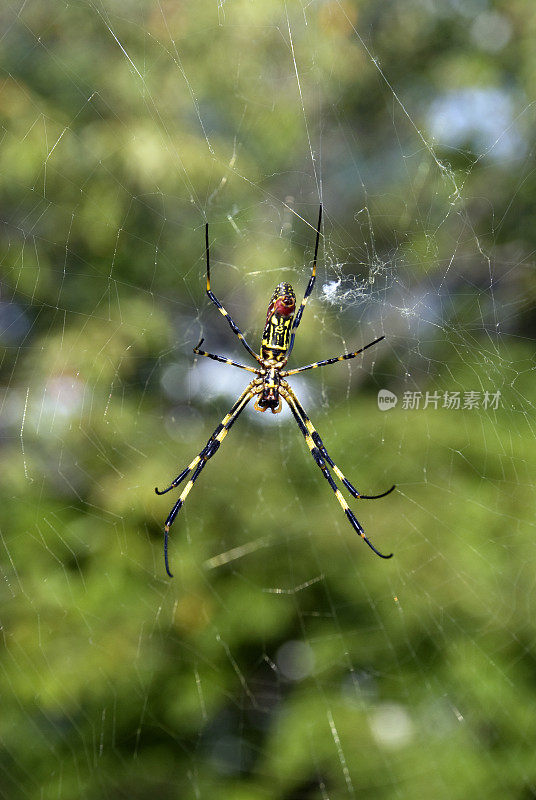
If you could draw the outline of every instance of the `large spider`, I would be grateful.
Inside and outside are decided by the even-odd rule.
[[[154,489],[160,496],[179,485],[188,475],[192,474],[166,520],[165,527],[164,551],[166,572],[171,577],[168,558],[168,536],[170,528],[202,470],[215,453],[232,426],[251,399],[256,398],[255,409],[264,412],[269,409],[274,414],[281,412],[283,398],[289,407],[317,465],[324,475],[352,526],[374,552],[383,559],[391,558],[393,554],[383,555],[372,544],[335,483],[330,468],[352,496],[358,499],[377,499],[385,496],[394,490],[395,486],[380,494],[372,496],[361,494],[348,480],[330,457],[317,431],[285,378],[303,371],[353,358],[384,339],[383,335],[356,351],[290,370],[283,370],[293,349],[296,331],[300,323],[305,306],[315,284],[317,259],[322,215],[322,205],[320,205],[313,262],[311,276],[302,301],[295,316],[296,302],[295,294],[291,285],[283,282],[276,287],[270,301],[259,354],[255,353],[234,321],[211,290],[210,285],[210,270],[208,224],[205,228],[207,283],[206,290],[209,298],[217,307],[250,355],[259,363],[258,367],[245,366],[230,359],[200,350],[203,338],[194,349],[195,354],[243,369],[256,375],[215,430],[203,449],[165,490]]]

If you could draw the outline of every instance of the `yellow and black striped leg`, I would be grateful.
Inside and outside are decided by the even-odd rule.
[[[252,384],[250,383],[215,430],[208,442],[207,446],[218,433],[224,428],[235,413],[248,393],[251,392]],[[156,494],[162,495],[177,487],[197,465],[201,459],[203,453],[200,453],[173,481],[168,487],[163,490],[155,489]]]
[[[201,339],[197,346],[193,348],[193,352],[199,355],[230,365],[238,367],[242,369],[256,374],[260,374],[260,370],[249,366],[244,365],[227,358],[217,355],[206,352],[199,349],[204,340],[205,339]]]
[[[154,489],[157,494],[164,494],[177,486],[192,472],[192,474],[166,520],[164,528],[165,537],[164,542],[164,554],[166,571],[169,576],[173,577],[169,567],[168,554],[168,536],[170,528],[203,468],[211,457],[217,452],[221,443],[240,414],[255,393],[251,383],[246,389],[217,427],[200,453],[177,477],[165,490]]]
[[[335,363],[341,361],[354,358],[355,357],[377,343],[383,340],[386,337],[382,336],[354,352],[323,360],[304,366],[287,371],[281,372],[281,377],[285,377],[292,375],[311,369]]]
[[[254,359],[260,362],[260,356],[254,352],[247,342],[243,334],[232,318],[211,290],[210,285],[210,266],[209,247],[208,222],[205,227],[206,251],[207,282],[206,289],[207,294],[210,299],[217,307],[220,312],[227,320],[232,330],[237,336],[245,348]]]
[[[316,236],[314,256],[311,275],[302,301],[299,307],[292,326],[289,347],[286,356],[287,360],[293,349],[296,331],[301,321],[302,316],[309,297],[313,289],[316,279],[316,270],[322,215],[322,204],[320,204],[319,210],[319,214],[316,232]]]
[[[321,438],[307,414],[290,386],[287,386],[287,392],[291,397],[308,433],[323,457],[333,469],[334,472],[338,478],[353,496],[357,499],[380,499],[390,494],[396,487],[394,485],[384,492],[376,495],[365,495],[358,491],[348,479],[344,475],[329,455]]]
[[[333,491],[347,518],[354,529],[374,552],[380,557],[384,559],[389,559],[394,554],[385,555],[378,551],[365,534],[364,530],[345,500],[335,482],[326,463],[327,460],[313,439],[299,411],[294,398],[290,392],[284,388],[279,390],[289,406],[294,417],[304,437],[314,459]],[[340,470],[333,465],[334,470],[341,475]]]

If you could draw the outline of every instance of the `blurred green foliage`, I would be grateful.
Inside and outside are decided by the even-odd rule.
[[[3,548],[0,792],[2,798],[220,798],[224,800],[337,800],[341,798],[536,798],[534,595],[534,280],[534,12],[530,1],[430,0],[196,3],[81,0],[70,4],[9,1],[0,12],[1,219],[0,344],[2,378],[0,534]],[[209,219],[218,294],[256,345],[271,288],[287,278],[302,292],[310,269],[320,183],[326,213],[319,280],[296,342],[295,364],[330,356],[386,332],[386,340],[361,362],[317,372],[297,389],[337,463],[363,491],[381,491],[396,481],[398,492],[356,510],[374,544],[396,557],[381,563],[351,531],[292,422],[243,416],[193,491],[170,536],[171,583],[163,570],[162,524],[174,499],[153,494],[193,458],[231,404],[232,388],[211,395],[198,376],[224,383],[228,368],[208,373],[190,354],[202,332],[211,351],[238,356],[238,345],[204,294],[203,225]],[[498,410],[403,409],[403,391],[501,391]],[[382,415],[375,401],[380,387],[398,393],[397,409]],[[339,293],[331,306],[321,286],[332,281]]]

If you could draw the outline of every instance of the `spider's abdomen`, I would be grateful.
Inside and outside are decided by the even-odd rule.
[[[291,285],[287,283],[280,283],[273,292],[267,312],[267,316],[261,344],[261,358],[282,361],[289,347],[292,323],[294,316],[296,299]]]

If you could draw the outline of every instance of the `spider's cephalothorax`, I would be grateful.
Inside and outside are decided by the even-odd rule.
[[[257,361],[257,367],[247,366],[227,358],[200,350],[203,338],[194,350],[196,354],[246,370],[255,375],[228,413],[214,431],[205,446],[185,469],[163,490],[156,489],[157,494],[163,494],[175,488],[188,478],[180,496],[176,501],[165,523],[164,555],[167,574],[171,577],[168,559],[168,536],[170,528],[202,470],[219,448],[231,427],[249,402],[256,397],[255,408],[263,412],[269,409],[276,414],[282,409],[282,398],[289,408],[316,464],[322,472],[352,527],[378,556],[387,559],[393,554],[384,555],[374,547],[337,486],[335,477],[355,499],[377,499],[390,493],[395,487],[378,495],[363,495],[352,485],[332,459],[314,426],[286,379],[290,375],[355,357],[384,338],[380,337],[355,351],[289,370],[284,369],[293,348],[295,337],[305,306],[314,286],[323,207],[320,206],[312,271],[303,299],[296,312],[296,298],[290,283],[280,283],[274,291],[269,305],[259,355],[252,349],[239,328],[210,288],[210,270],[208,224],[205,228],[207,275],[206,291],[210,299],[216,306],[251,357]]]
[[[281,382],[279,367],[270,366],[262,377],[262,383],[259,396],[254,405],[255,409],[259,411],[264,412],[269,409],[275,414],[280,412],[282,408],[282,403],[279,393]]]

